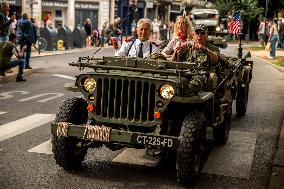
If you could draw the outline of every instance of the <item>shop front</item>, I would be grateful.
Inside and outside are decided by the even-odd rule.
[[[75,26],[82,25],[84,25],[85,20],[88,18],[90,18],[93,29],[98,29],[98,23],[99,7],[99,3],[97,2],[75,2]]]
[[[43,22],[46,18],[48,14],[49,16],[53,26],[56,28],[66,25],[67,14],[68,8],[68,0],[42,0],[42,20]]]

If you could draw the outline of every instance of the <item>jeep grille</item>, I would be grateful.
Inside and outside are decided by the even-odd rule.
[[[206,27],[208,28],[208,33],[212,33],[216,32],[216,26],[210,26]]]
[[[156,90],[156,86],[154,83],[143,81],[130,80],[119,78],[114,79],[104,78],[98,78],[97,81],[96,114],[105,118],[124,119],[128,121],[142,121],[140,122],[153,121],[154,119],[155,98]]]

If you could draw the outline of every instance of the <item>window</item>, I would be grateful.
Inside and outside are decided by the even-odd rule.
[[[55,10],[55,17],[62,17],[62,10]]]

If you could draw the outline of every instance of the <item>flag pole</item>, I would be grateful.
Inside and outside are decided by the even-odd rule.
[[[242,26],[241,22],[242,24],[241,13],[241,1],[243,0],[240,0],[240,8],[239,12],[240,18],[240,23],[239,36],[239,40],[238,55],[237,54],[238,58],[242,58],[242,50],[243,50],[241,42],[242,35],[241,31],[242,27],[241,24]]]

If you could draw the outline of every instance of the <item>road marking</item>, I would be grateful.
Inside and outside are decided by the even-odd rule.
[[[119,163],[130,164],[141,165],[151,167],[155,167],[158,163],[160,161],[160,157],[156,156],[157,157],[150,156],[146,154],[146,150],[144,149],[138,149],[128,148],[125,150],[112,160],[112,162]]]
[[[55,119],[55,114],[33,114],[33,115],[14,121],[0,126],[0,141],[2,141],[10,138],[40,126],[49,122]]]
[[[3,114],[8,113],[6,112],[0,111],[0,115]]]
[[[59,77],[72,80],[76,80],[76,78],[70,76],[59,74],[53,74],[53,76]]]
[[[17,93],[19,93],[23,95],[28,94],[30,93],[27,91],[8,91],[10,92],[6,92],[0,93],[0,99],[2,100],[3,99],[7,99],[15,97],[14,96],[10,94]],[[20,96],[18,94],[15,96]]]
[[[52,149],[51,139],[45,142],[40,144],[41,145],[35,146],[36,147],[30,149],[30,150],[27,151],[29,152],[38,153],[49,154],[53,154]]]
[[[235,131],[230,131],[229,139],[226,145],[214,147],[208,158],[206,163],[202,171],[202,172],[212,174],[228,176],[244,178],[250,178],[251,167],[254,153],[257,134],[255,133]]]
[[[19,100],[17,101],[22,102],[23,102],[31,100],[37,98],[45,96],[47,96],[54,95],[51,97],[40,100],[36,101],[38,102],[42,102],[41,103],[57,98],[64,96],[64,93],[45,93],[41,94],[30,97]]]

